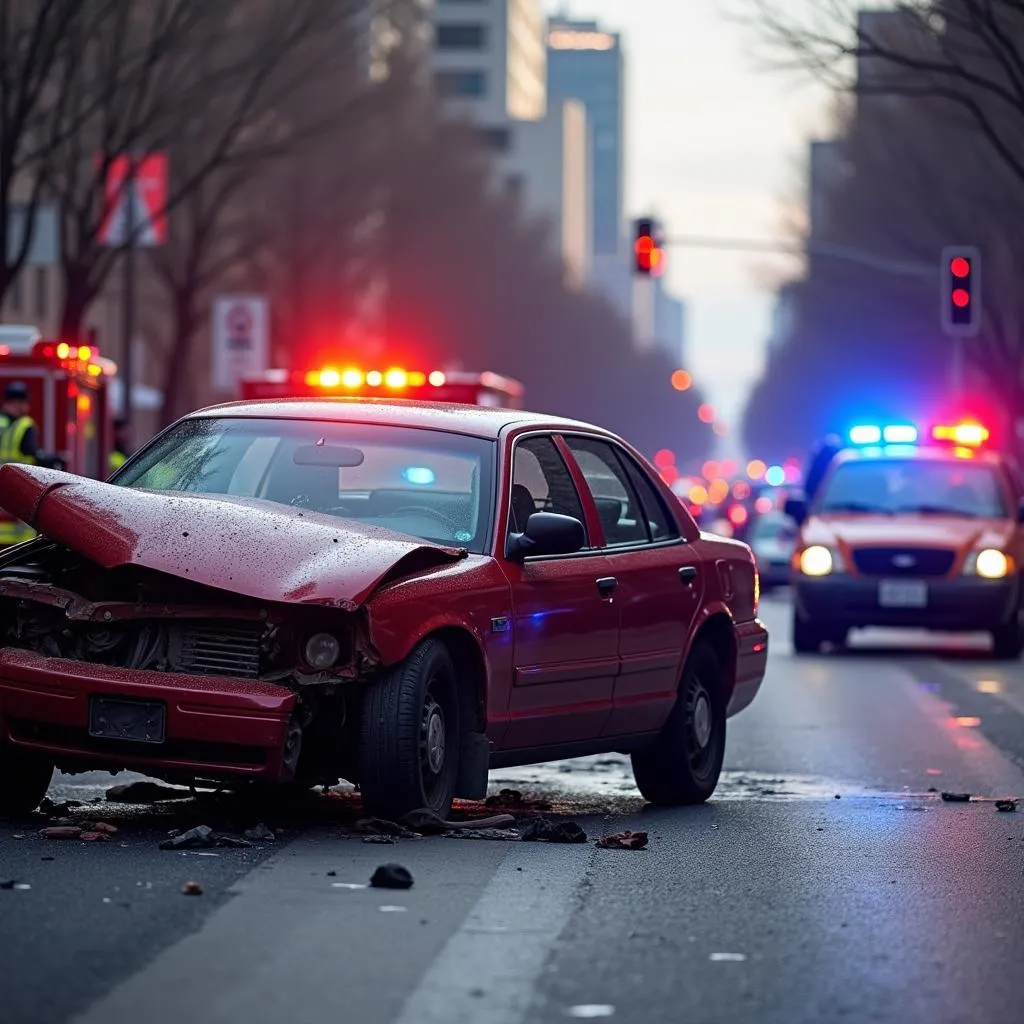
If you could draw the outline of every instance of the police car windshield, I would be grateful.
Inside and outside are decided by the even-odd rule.
[[[851,512],[856,513],[944,515],[977,518],[1004,518],[1009,514],[994,466],[952,458],[948,460],[870,459],[843,463],[836,467],[825,483],[814,510],[819,513]]]

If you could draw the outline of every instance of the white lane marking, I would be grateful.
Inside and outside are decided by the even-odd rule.
[[[744,962],[747,958],[745,954],[739,953],[720,952],[711,954],[709,959],[713,962]]]
[[[522,1024],[531,1008],[536,982],[574,909],[577,890],[597,849],[591,846],[553,846],[527,844],[511,850],[459,931],[455,933],[408,999],[395,1024]]]
[[[579,1019],[592,1019],[605,1018],[613,1016],[615,1012],[615,1007],[607,1004],[585,1004],[570,1007],[566,1011],[567,1016]]]

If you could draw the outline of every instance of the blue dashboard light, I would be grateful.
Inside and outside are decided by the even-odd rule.
[[[416,485],[429,485],[435,482],[436,477],[434,473],[431,469],[424,467],[410,467],[403,471],[402,476],[408,483]]]
[[[883,439],[888,444],[915,444],[918,440],[919,435],[916,427],[909,425],[891,425],[885,427],[883,431]]]
[[[878,444],[882,439],[882,431],[880,427],[875,425],[859,425],[851,428],[848,435],[851,443],[855,445],[865,445]]]

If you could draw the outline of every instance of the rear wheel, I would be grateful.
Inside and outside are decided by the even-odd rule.
[[[726,705],[723,689],[723,672],[715,652],[708,644],[700,643],[694,649],[686,664],[676,703],[658,737],[652,745],[632,753],[632,765],[637,786],[644,798],[653,804],[672,805],[700,804],[709,799],[716,789],[723,765],[726,736]]]
[[[404,661],[388,670],[366,693],[361,724],[359,783],[365,810],[371,815],[394,820],[414,810],[427,809],[443,818],[450,812],[456,786],[461,733],[457,681],[454,667],[447,649],[439,640],[429,639],[421,643]]]
[[[29,751],[0,742],[0,817],[20,817],[29,814],[37,808],[48,790],[54,770],[53,762],[33,751]]]

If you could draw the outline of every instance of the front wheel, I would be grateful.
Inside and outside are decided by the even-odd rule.
[[[991,631],[993,657],[1000,660],[1018,660],[1024,650],[1024,630],[1019,619],[1015,618],[1011,622]]]
[[[413,810],[426,809],[443,818],[449,814],[457,782],[461,731],[457,680],[452,660],[444,644],[429,638],[416,647],[404,661],[391,668],[367,689],[362,713],[359,784],[366,813],[394,821]]]
[[[726,738],[726,704],[723,689],[723,671],[714,650],[704,643],[696,645],[686,664],[676,703],[654,744],[632,753],[632,764],[636,785],[645,799],[654,804],[669,805],[688,805],[704,803],[716,790],[723,764]]]
[[[0,741],[0,818],[11,817],[21,817],[29,814],[37,808],[48,790],[54,770],[53,762],[38,753],[9,745]]]

